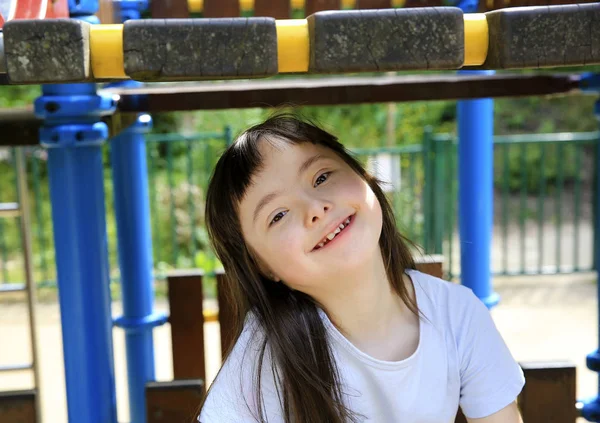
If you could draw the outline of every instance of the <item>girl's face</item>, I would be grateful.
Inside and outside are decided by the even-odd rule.
[[[266,275],[273,274],[292,288],[311,295],[318,293],[324,282],[343,278],[353,273],[379,252],[379,241],[382,225],[382,216],[379,202],[367,183],[347,164],[332,151],[325,147],[308,143],[292,145],[275,140],[275,148],[268,142],[261,142],[260,149],[263,159],[263,168],[253,179],[240,206],[240,220],[245,241],[258,257]],[[332,239],[323,245],[323,241],[341,225],[345,226]]]

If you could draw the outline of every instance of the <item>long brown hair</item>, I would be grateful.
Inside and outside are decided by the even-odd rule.
[[[416,303],[409,295],[403,282],[404,269],[414,269],[414,262],[405,238],[397,230],[391,206],[380,186],[381,181],[369,174],[335,137],[314,124],[289,113],[278,113],[262,123],[248,129],[222,154],[214,170],[207,193],[205,214],[208,233],[215,252],[224,266],[226,286],[218,288],[227,290],[236,317],[235,340],[241,334],[246,314],[251,310],[265,335],[261,342],[255,377],[256,404],[260,407],[256,420],[262,423],[264,414],[260,378],[265,351],[270,351],[272,372],[278,379],[276,385],[286,423],[299,422],[322,423],[343,423],[356,420],[356,416],[344,405],[337,367],[327,340],[325,327],[319,315],[317,303],[308,295],[288,288],[284,283],[275,283],[260,271],[259,265],[243,239],[239,214],[239,205],[254,175],[261,171],[262,161],[258,147],[260,143],[275,139],[294,145],[308,142],[331,149],[368,183],[381,205],[383,225],[379,243],[388,279],[393,289],[413,313],[419,315]]]

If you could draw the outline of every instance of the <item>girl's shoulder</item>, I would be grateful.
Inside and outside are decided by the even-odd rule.
[[[464,311],[464,308],[470,308],[477,304],[477,302],[481,302],[475,295],[471,289],[458,283],[446,280],[412,269],[407,269],[406,273],[410,278],[413,284],[419,304],[419,308],[442,310],[454,312]]]
[[[484,320],[491,320],[490,312],[484,304],[474,293],[470,288],[454,282],[442,279],[414,270],[407,270],[406,272],[413,282],[419,311],[432,326],[443,332],[451,332],[456,340],[463,339],[472,333],[473,326]]]
[[[255,385],[256,381],[256,371],[260,369],[261,379],[261,386],[266,395],[271,397],[275,394],[274,383],[271,370],[271,360],[269,349],[265,348],[263,353],[265,335],[254,313],[249,312],[245,319],[243,328],[232,349],[211,385],[199,419],[201,423],[218,421],[227,422],[248,422],[257,420],[261,408],[257,402]],[[271,414],[271,407],[268,400],[266,404],[266,412]],[[263,360],[259,360],[262,356]]]

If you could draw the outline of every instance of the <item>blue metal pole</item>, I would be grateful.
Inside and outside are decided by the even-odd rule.
[[[600,315],[600,142],[596,145],[595,160],[595,187],[594,222],[594,263],[597,274],[597,293],[599,301],[599,317]],[[599,378],[598,394],[594,397],[582,401],[583,405],[581,414],[587,420],[593,422],[600,422],[600,380]],[[600,93],[600,74],[583,74],[581,81],[580,86],[583,91],[595,93]],[[588,369],[600,374],[600,349],[588,354],[586,361]],[[598,99],[595,104],[594,113],[599,122],[600,120],[600,99]],[[600,320],[598,337],[600,342]]]
[[[116,320],[114,324],[125,329],[129,396],[130,404],[130,419],[132,423],[146,422],[145,393],[145,383],[155,380],[153,340],[152,328],[166,321],[166,315],[153,312],[154,291],[153,286],[153,268],[148,191],[146,148],[144,134],[151,125],[150,115],[140,115],[134,124],[125,129],[110,141],[114,191],[115,214],[117,226],[119,258],[123,304],[123,316]]]
[[[112,113],[116,105],[111,96],[97,95],[95,84],[76,84],[46,85],[42,87],[42,96],[35,100],[34,109],[37,116],[45,120],[40,132],[40,142],[48,151],[48,166],[59,297],[61,316],[68,415],[69,422],[86,423],[117,423],[117,415],[112,336],[112,326],[105,212],[102,146],[108,135],[108,128],[100,119],[102,115]],[[93,23],[99,23],[95,15],[99,2],[86,0],[69,0],[70,17]]]
[[[145,384],[155,380],[155,370],[152,328],[167,321],[166,315],[153,312],[154,291],[153,286],[153,263],[150,210],[145,138],[144,134],[150,130],[153,121],[148,114],[138,115],[135,122],[110,141],[114,192],[114,201],[118,240],[118,248],[123,306],[123,316],[115,320],[115,324],[125,330],[128,386],[130,409],[130,422],[135,423],[146,423]],[[140,12],[149,6],[147,1],[129,0],[115,2],[115,8],[120,12],[122,21],[140,18]],[[135,87],[141,85],[134,81],[124,81],[110,85]]]
[[[493,226],[493,158],[494,104],[493,99],[460,100],[457,105],[458,129],[459,197],[459,223],[461,262],[461,283],[472,289],[475,294],[490,309],[499,303],[499,296],[493,291],[491,279],[491,239]],[[450,0],[465,13],[474,13],[478,11],[479,0]],[[495,71],[477,71],[461,70],[458,74],[490,75]]]
[[[113,99],[97,96],[94,84],[75,84],[70,85],[47,85],[42,88],[42,96],[35,101],[36,115],[46,119],[40,133],[40,143],[48,149],[48,166],[56,260],[59,299],[61,314],[68,412],[69,422],[88,423],[117,422],[112,336],[112,328],[106,232],[102,146],[108,135],[108,129],[104,123],[98,122],[100,113],[113,110]]]
[[[499,296],[492,289],[490,263],[493,216],[493,111],[494,103],[492,99],[460,100],[457,105],[459,142],[458,146],[459,180],[459,217],[462,284],[472,289],[476,296],[482,300],[488,308],[494,307],[499,301]],[[493,74],[493,71],[461,71],[462,74]]]

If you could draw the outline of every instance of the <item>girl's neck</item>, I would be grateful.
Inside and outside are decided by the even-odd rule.
[[[348,340],[358,347],[362,345],[374,345],[385,342],[405,324],[410,320],[410,312],[396,293],[392,291],[380,253],[375,255],[372,262],[360,269],[352,269],[351,275],[347,275],[334,284],[328,284],[332,289],[327,292],[315,297],[323,307],[332,322]]]

